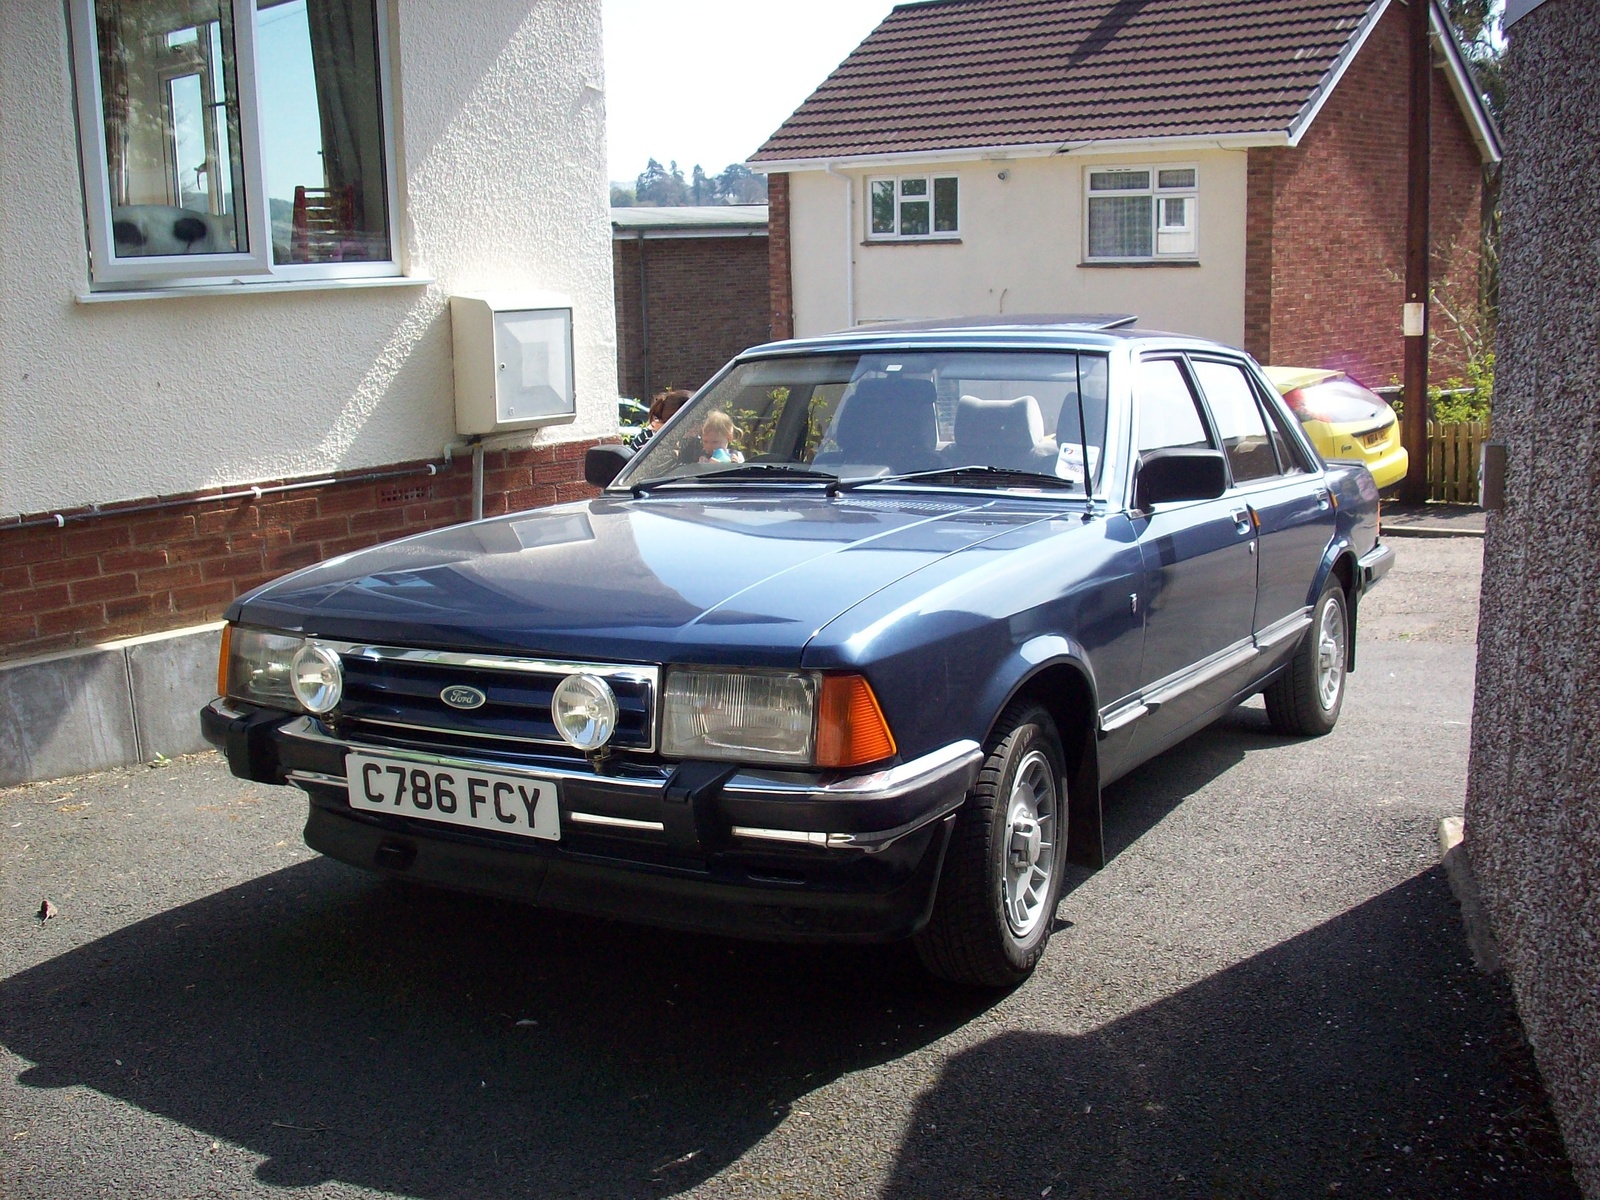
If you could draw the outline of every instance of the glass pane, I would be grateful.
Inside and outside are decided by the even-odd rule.
[[[1210,439],[1199,413],[1197,402],[1180,367],[1174,360],[1143,361],[1140,366],[1140,404],[1138,449],[1142,451],[1172,447],[1210,448]]]
[[[1165,169],[1158,171],[1158,187],[1165,189],[1174,188],[1193,189],[1196,185],[1196,169]]]
[[[927,195],[927,180],[921,178],[901,179],[901,195],[907,197],[922,197]]]
[[[900,234],[910,236],[925,235],[929,233],[929,202],[925,200],[902,202],[900,212]]]
[[[383,132],[383,99],[380,88],[373,0],[256,0],[257,68],[266,179],[275,263],[385,261],[391,258]]]
[[[877,180],[870,184],[871,232],[875,234],[891,234],[895,233],[894,214],[895,200],[894,196],[895,184],[893,180]]]
[[[1162,228],[1184,228],[1189,224],[1187,215],[1189,201],[1185,198],[1162,198],[1160,202]]]
[[[1089,232],[1088,254],[1090,258],[1147,258],[1153,255],[1152,200],[1148,197],[1093,197],[1088,200]]]
[[[1254,395],[1241,369],[1229,364],[1196,360],[1194,367],[1229,460],[1234,479],[1239,482],[1272,477],[1278,473],[1277,459]]]
[[[1090,173],[1090,191],[1143,190],[1150,188],[1150,172],[1142,170],[1131,171],[1095,171]]]
[[[243,206],[235,201],[243,193],[243,165],[239,155],[237,87],[230,5],[224,0],[195,0],[180,6],[160,0],[96,0],[95,12],[114,248],[117,257],[231,253],[247,250]]]
[[[939,232],[954,232],[958,230],[958,181],[953,177],[934,179],[934,231]]]

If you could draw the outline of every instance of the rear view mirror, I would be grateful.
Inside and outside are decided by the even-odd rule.
[[[610,485],[633,456],[634,451],[625,445],[617,444],[603,444],[589,448],[585,454],[584,473],[586,482],[595,487],[604,488]]]
[[[1227,487],[1227,472],[1223,452],[1211,449],[1169,448],[1145,452],[1141,455],[1135,487],[1135,506],[1146,511],[1156,504],[1211,499],[1221,496]]]

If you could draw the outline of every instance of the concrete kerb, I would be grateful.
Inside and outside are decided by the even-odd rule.
[[[1497,943],[1482,904],[1475,877],[1463,838],[1464,819],[1457,817],[1441,819],[1438,832],[1441,860],[1454,895],[1460,905],[1466,938],[1476,966],[1485,973],[1492,974],[1502,971],[1504,966]]]
[[[207,749],[199,730],[198,711],[213,695],[222,621],[118,641],[53,655],[0,664],[0,787],[58,779]]]

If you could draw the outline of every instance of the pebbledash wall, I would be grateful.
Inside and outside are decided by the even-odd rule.
[[[1409,60],[1406,8],[1390,6],[1297,148],[1249,149],[1244,345],[1260,362],[1343,368],[1371,386],[1383,386],[1403,373],[1404,341],[1401,332],[1406,242]],[[1479,153],[1442,69],[1432,71],[1430,179],[1430,270],[1436,299],[1431,308],[1431,378],[1436,382],[1461,371],[1466,354],[1459,321],[1476,334],[1484,180]]]
[[[616,361],[604,147],[603,64],[598,0],[495,0],[464,7],[447,0],[410,0],[387,8],[399,190],[392,222],[406,279],[306,291],[243,284],[226,294],[81,302],[90,287],[67,24],[60,0],[17,0],[7,6],[0,46],[0,177],[10,181],[0,213],[0,658],[12,658],[205,621],[248,586],[321,557],[467,517],[470,470],[455,438],[449,295],[475,291],[559,293],[573,301],[578,419],[490,454],[486,511],[527,507],[582,495],[582,449],[615,430]],[[244,487],[334,480],[258,499],[207,500]],[[122,512],[176,496],[190,501],[162,511]],[[58,514],[62,523],[21,529],[12,525]]]
[[[1600,570],[1600,442],[1593,401],[1600,388],[1600,342],[1596,338],[1595,229],[1600,209],[1600,43],[1595,36],[1595,7],[1586,0],[1547,0],[1529,6],[1508,32],[1500,356],[1495,401],[1495,433],[1505,444],[1505,508],[1489,514],[1484,559],[1477,679],[1465,813],[1465,845],[1579,1184],[1591,1200],[1600,1200],[1600,788],[1600,641],[1594,636],[1600,609],[1594,581]]]

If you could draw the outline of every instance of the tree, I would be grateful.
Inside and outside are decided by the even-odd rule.
[[[637,177],[635,189],[636,203],[642,206],[674,206],[688,204],[688,188],[681,169],[674,160],[665,168],[652,157],[647,164],[646,170]]]
[[[1451,23],[1463,42],[1471,68],[1484,99],[1497,121],[1502,118],[1505,92],[1503,69],[1504,42],[1499,33],[1501,0],[1446,0],[1445,7]]]

